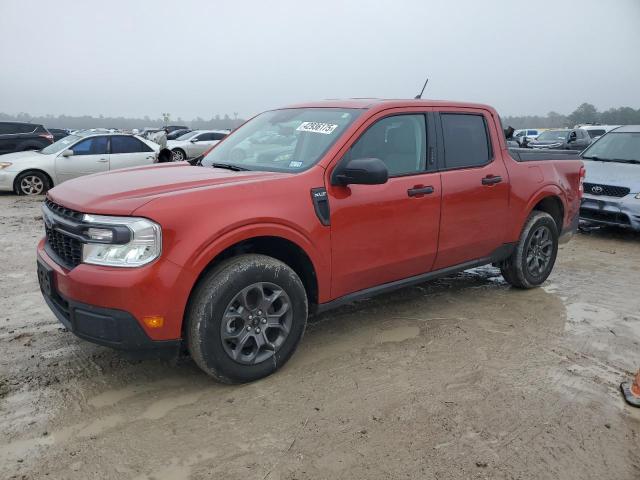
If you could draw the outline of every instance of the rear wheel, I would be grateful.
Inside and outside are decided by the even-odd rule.
[[[197,287],[187,315],[187,344],[192,357],[199,367],[217,380],[227,383],[241,383],[256,380],[274,372],[290,358],[303,336],[307,319],[307,298],[303,284],[295,272],[285,264],[271,257],[253,254],[239,256],[224,262],[206,275]]]
[[[50,187],[49,180],[45,174],[40,172],[25,172],[18,176],[15,183],[15,190],[18,195],[43,195]]]
[[[515,250],[511,256],[501,264],[501,272],[506,281],[515,287],[524,289],[536,287],[543,283],[549,276],[555,263],[558,247],[558,228],[552,216],[544,212],[535,211],[529,216]]]

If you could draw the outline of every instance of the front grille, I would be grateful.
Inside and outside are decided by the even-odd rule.
[[[45,223],[45,228],[47,244],[51,252],[57,256],[56,260],[69,269],[73,268],[80,264],[82,260],[82,251],[83,243],[77,239],[70,236],[58,230],[53,228]],[[82,220],[83,214],[57,204],[47,199],[44,204],[49,210],[61,217],[78,223]]]
[[[608,196],[613,197],[623,197],[630,193],[630,189],[625,187],[606,185],[590,183],[584,183],[584,192],[589,194],[596,195]]]
[[[70,219],[81,221],[83,217],[82,213],[69,209],[54,202],[47,198],[44,203],[50,210],[60,216]]]
[[[591,220],[605,223],[609,224],[622,225],[630,225],[630,220],[628,216],[622,213],[616,212],[611,212],[603,210],[596,210],[584,208],[580,208],[580,218],[587,220]]]

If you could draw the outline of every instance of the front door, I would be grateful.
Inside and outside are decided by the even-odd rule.
[[[436,139],[431,128],[427,128],[427,113],[422,112],[374,117],[364,128],[363,132],[340,161],[356,158],[377,157],[385,163],[389,172],[389,180],[383,185],[363,185],[331,186],[327,180],[327,188],[331,213],[332,275],[332,297],[336,298],[346,294],[430,271],[436,256],[440,215],[440,175],[427,166],[427,153]]]
[[[58,154],[55,161],[56,175],[59,183],[74,178],[85,175],[107,171],[109,167],[108,142],[108,137],[104,136],[93,136],[80,141],[68,149],[73,150],[73,155],[69,156],[63,156],[64,150]]]
[[[503,244],[506,233],[510,190],[508,173],[502,157],[499,140],[495,135],[495,131],[502,131],[486,110],[452,109],[439,113],[439,161],[442,172],[442,211],[438,255],[433,269],[440,269],[487,257]]]

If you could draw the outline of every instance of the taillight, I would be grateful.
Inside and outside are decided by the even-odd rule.
[[[54,141],[54,136],[52,134],[48,133],[44,134],[39,134],[39,136],[48,140],[52,142]]]
[[[586,176],[586,170],[584,166],[581,166],[579,174],[579,191],[581,196],[584,192],[583,184]]]

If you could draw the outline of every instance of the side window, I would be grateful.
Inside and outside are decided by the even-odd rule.
[[[98,137],[91,137],[79,142],[71,148],[75,155],[98,155],[107,153],[107,137],[103,136]]]
[[[459,114],[447,113],[440,115],[443,130],[445,158],[445,168],[464,168],[481,166],[489,163],[491,152],[484,116],[477,114]]]
[[[395,176],[425,172],[425,146],[426,138],[425,115],[398,115],[379,120],[364,133],[351,148],[347,155],[350,159],[372,157],[381,159],[387,167],[390,176]]]
[[[212,134],[213,138],[211,139],[216,140],[221,140],[226,137],[226,134],[222,133],[214,133]]]
[[[536,130],[528,130],[528,135],[530,135],[534,136],[538,134],[538,131]]]
[[[139,140],[133,137],[125,136],[111,136],[111,153],[114,154],[128,153],[147,152],[152,149]]]

